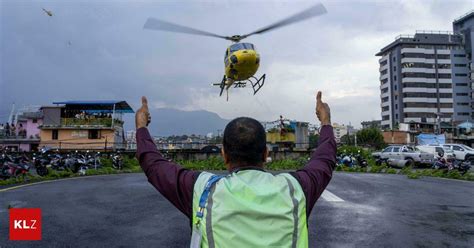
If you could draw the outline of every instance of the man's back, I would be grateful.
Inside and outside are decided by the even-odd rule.
[[[199,219],[195,213],[193,217],[193,229],[200,228],[196,223],[200,222],[203,235],[203,245],[211,247],[272,247],[276,246],[285,247],[305,247],[307,243],[307,235],[305,198],[300,186],[294,177],[287,173],[275,175],[261,170],[250,168],[236,171],[224,177],[215,183],[208,196],[203,218]],[[199,200],[206,185],[213,174],[204,172],[199,175],[194,187],[193,213],[199,212]]]

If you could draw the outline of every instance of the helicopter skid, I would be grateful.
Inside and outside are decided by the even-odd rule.
[[[235,82],[226,78],[226,76],[224,76],[221,82],[221,83],[212,84],[215,86],[219,86],[221,90],[220,95],[221,97],[224,90],[225,89],[227,89],[233,86],[233,88],[243,88],[247,87],[248,82],[252,87],[254,92],[254,96],[263,86],[265,81],[266,74],[263,74],[260,78],[256,78],[255,76],[250,77],[249,79],[242,81],[237,81]]]

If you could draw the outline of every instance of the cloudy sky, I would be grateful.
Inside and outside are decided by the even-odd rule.
[[[227,119],[242,116],[249,116],[262,120],[274,120],[281,114],[286,117],[315,123],[314,108],[315,90],[323,90],[323,97],[331,106],[333,122],[360,125],[360,121],[380,119],[379,79],[377,52],[400,34],[412,34],[417,30],[452,30],[452,20],[474,9],[474,0],[427,1],[322,1],[328,11],[326,15],[264,34],[253,36],[245,41],[255,44],[261,56],[261,66],[257,74],[267,73],[266,86],[254,97],[250,89],[231,90],[229,102],[218,96],[218,89],[209,86],[220,81],[224,71],[223,58],[228,41],[213,38],[146,30],[141,27],[149,16],[225,35],[247,33],[311,6],[315,1],[150,1],[67,0],[47,1],[21,0],[0,0],[1,17],[0,26],[0,122],[6,120],[13,102],[19,107],[26,105],[43,105],[60,100],[124,99],[135,108],[139,107],[139,97],[146,94],[152,108],[169,107],[184,110],[202,109],[214,112]],[[53,11],[52,18],[46,15],[41,8]]]

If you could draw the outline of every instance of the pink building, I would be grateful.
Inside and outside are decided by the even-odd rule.
[[[11,134],[10,136],[4,136],[0,137],[0,147],[4,147],[18,151],[24,151],[28,152],[37,150],[40,142],[40,135],[39,137],[40,129],[38,128],[43,122],[43,117],[42,113],[38,111],[39,112],[25,112],[17,116],[16,130],[15,134]]]

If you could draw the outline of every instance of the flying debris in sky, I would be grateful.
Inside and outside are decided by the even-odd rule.
[[[53,16],[53,13],[52,12],[47,10],[43,8],[41,9],[49,16]]]

